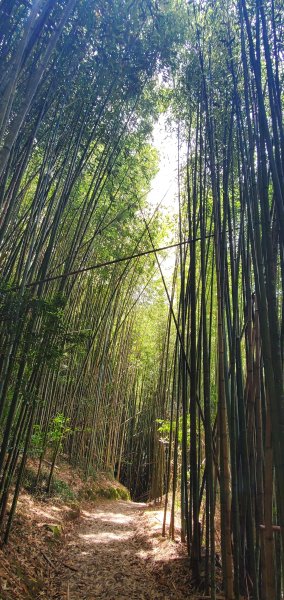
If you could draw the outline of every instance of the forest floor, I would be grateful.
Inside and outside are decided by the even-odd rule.
[[[39,499],[25,492],[20,497],[19,508],[9,544],[0,550],[0,600],[82,600],[117,599],[144,600],[203,598],[202,594],[198,595],[191,589],[189,563],[184,545],[177,539],[173,541],[161,535],[163,511],[161,507],[121,500],[108,500],[100,498],[93,500],[83,500],[78,504],[67,503],[53,498]]]
[[[52,579],[48,597],[74,600],[117,599],[145,600],[164,599],[183,599],[188,597],[189,583],[188,560],[181,545],[162,538],[159,511],[142,504],[119,500],[120,501],[104,501],[95,507],[83,510],[79,524],[69,537],[61,555],[61,564],[69,566],[60,570]]]

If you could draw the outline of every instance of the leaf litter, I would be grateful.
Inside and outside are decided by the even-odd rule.
[[[104,600],[124,599],[139,600],[181,600],[190,596],[190,575],[188,558],[184,546],[179,542],[162,537],[158,508],[123,500],[104,500],[96,502],[83,502],[79,513],[74,520],[68,517],[70,510],[69,506],[49,501],[44,503],[26,494],[21,496],[21,509],[9,545],[1,549],[0,586],[0,600]]]

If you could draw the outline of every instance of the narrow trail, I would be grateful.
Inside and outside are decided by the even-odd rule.
[[[124,501],[105,501],[99,505],[83,511],[79,522],[66,541],[60,562],[64,567],[56,576],[52,583],[53,590],[52,597],[71,600],[126,599],[137,600],[172,599],[179,600],[188,597],[189,589],[188,561],[179,543],[173,542],[161,537],[161,525],[157,510],[146,510],[146,505]]]

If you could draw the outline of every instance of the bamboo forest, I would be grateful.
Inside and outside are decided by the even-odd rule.
[[[0,575],[0,600],[184,599],[279,600],[284,596],[284,0],[0,0]]]

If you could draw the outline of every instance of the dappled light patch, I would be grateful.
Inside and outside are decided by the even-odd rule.
[[[64,569],[54,578],[52,586],[54,597],[64,597],[68,589],[70,597],[74,600],[89,599],[113,599],[120,598],[157,600],[167,599],[180,600],[184,597],[184,590],[180,588],[179,578],[182,570],[187,574],[185,578],[188,592],[188,562],[184,555],[184,549],[178,544],[157,536],[157,520],[154,511],[142,503],[107,501],[82,510],[82,518],[76,529],[68,538],[62,559],[62,563],[67,563],[76,570]],[[181,560],[174,570],[169,582],[166,581],[164,570],[175,558],[178,562],[181,552]],[[158,554],[161,567],[157,569]],[[169,565],[167,571],[172,572]]]
[[[5,587],[3,600],[23,600],[38,597],[42,600],[57,600],[69,597],[73,600],[92,600],[121,598],[159,600],[165,599],[182,600],[184,593],[179,583],[181,564],[178,569],[171,566],[181,553],[184,557],[184,550],[181,545],[161,537],[161,522],[162,506],[148,506],[144,503],[135,503],[124,500],[108,500],[84,501],[78,506],[53,497],[43,500],[24,492],[19,498],[19,510],[10,544],[0,551],[2,583],[1,594],[4,582]],[[68,483],[69,469],[61,466],[60,477]],[[85,484],[77,475],[77,491]],[[165,572],[170,572],[170,581],[166,581]],[[101,476],[106,487],[108,478]]]
[[[114,541],[118,542],[122,542],[130,538],[131,534],[122,532],[116,533],[110,531],[108,532],[95,533],[83,534],[79,534],[79,539],[83,539],[83,542],[98,544],[105,544],[110,543]]]

